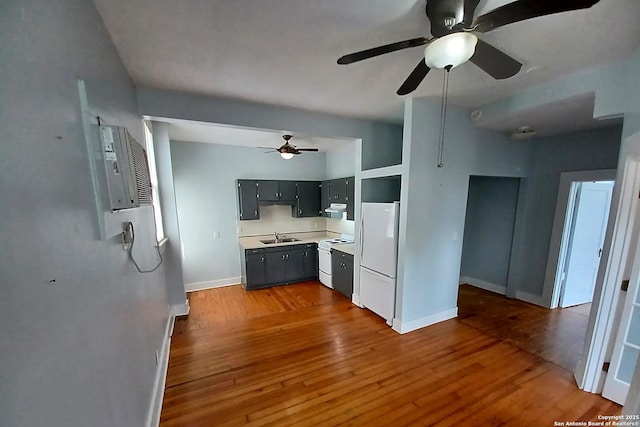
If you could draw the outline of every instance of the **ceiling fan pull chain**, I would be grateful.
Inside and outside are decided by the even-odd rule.
[[[443,82],[443,88],[441,110],[440,133],[439,137],[438,156],[438,160],[437,167],[441,168],[444,166],[443,161],[443,151],[445,130],[446,114],[447,105],[448,97],[449,73],[452,67],[448,66],[443,70],[445,70]]]

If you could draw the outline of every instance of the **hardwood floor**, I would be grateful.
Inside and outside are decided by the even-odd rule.
[[[416,425],[467,426],[512,425],[552,426],[554,421],[596,420],[597,416],[618,414],[621,407],[598,396],[577,390],[570,371],[546,360],[538,353],[527,351],[519,341],[483,331],[479,315],[462,307],[464,298],[476,299],[473,293],[461,289],[461,318],[444,322],[403,335],[395,333],[378,317],[353,305],[347,299],[315,282],[247,292],[238,286],[210,290],[190,294],[191,310],[190,318],[177,321],[172,341],[168,375],[161,421],[161,426],[286,426],[335,425],[412,426]],[[542,348],[550,341],[532,333]]]
[[[571,371],[576,367],[582,352],[589,315],[590,304],[562,309],[550,310],[531,304],[525,303],[467,285],[461,285],[459,291],[459,308],[458,319],[463,323],[515,346]]]

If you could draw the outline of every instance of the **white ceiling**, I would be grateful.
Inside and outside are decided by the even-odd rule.
[[[281,135],[293,133],[286,131],[279,131],[244,128],[244,127],[227,126],[184,120],[162,120],[168,122],[170,138],[174,141],[210,143],[251,147],[270,147],[277,148],[285,143]],[[321,153],[341,148],[353,141],[352,139],[319,137],[299,134],[294,133],[290,143],[300,148],[318,148]]]
[[[510,116],[494,122],[483,124],[483,128],[507,133],[511,133],[524,126],[529,127],[537,132],[537,136],[547,136],[562,133],[612,126],[621,123],[621,118],[614,118],[598,120],[593,118],[593,113],[595,98],[595,93],[576,96],[553,103],[545,104],[543,108],[537,108],[520,111]]]
[[[344,54],[388,43],[430,34],[424,11],[425,0],[329,0],[311,1],[289,0],[94,0],[130,75],[137,85],[160,89],[230,97],[350,116],[400,121],[403,113],[403,99],[394,93],[424,54],[421,48],[408,49],[347,66],[336,65],[337,58]],[[640,0],[602,0],[590,9],[543,17],[500,28],[481,37],[525,63],[523,71],[511,79],[496,82],[470,63],[455,69],[451,76],[450,97],[452,104],[471,108],[501,98],[543,82],[583,69],[624,58],[640,44]],[[432,72],[412,96],[439,97],[442,81],[441,72]],[[479,14],[509,2],[509,0],[482,0],[478,10]]]

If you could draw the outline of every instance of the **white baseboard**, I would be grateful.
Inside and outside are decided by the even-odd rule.
[[[361,308],[363,308],[362,303],[361,305],[359,294],[352,293],[352,303],[357,306]]]
[[[458,309],[456,306],[455,308],[431,315],[421,318],[406,322],[401,322],[396,318],[393,319],[393,324],[392,329],[401,334],[409,332],[444,321],[457,317]]]
[[[517,291],[515,297],[516,295],[516,300],[517,299],[536,305],[541,306],[546,308],[550,308],[545,304],[542,296],[536,295],[522,291]]]
[[[159,426],[167,374],[170,348],[171,338],[175,321],[175,316],[170,315],[167,321],[163,338],[163,342],[158,359],[158,364],[152,394],[146,425],[148,427],[157,427]]]
[[[186,292],[191,292],[209,289],[223,287],[232,285],[236,285],[241,283],[241,277],[233,277],[231,278],[221,279],[210,281],[200,282],[185,284],[185,288]]]
[[[189,300],[187,298],[184,303],[185,304],[178,304],[171,306],[170,311],[170,316],[174,317],[179,316],[188,315],[190,310]]]
[[[467,276],[461,276],[460,279],[460,284],[467,284],[492,292],[503,295],[507,294],[506,293],[506,287],[498,285],[485,281],[471,277]]]

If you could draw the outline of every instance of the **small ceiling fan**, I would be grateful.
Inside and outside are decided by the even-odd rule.
[[[276,149],[269,147],[259,147],[257,148],[270,149],[265,153],[272,152],[279,152],[282,158],[287,160],[293,158],[295,155],[302,154],[302,152],[317,152],[320,150],[317,148],[298,148],[294,145],[289,142],[293,137],[292,135],[286,134],[281,136],[285,142],[282,146]]]
[[[516,75],[522,67],[521,63],[505,53],[478,38],[475,33],[486,33],[506,25],[534,18],[557,13],[589,8],[600,0],[521,0],[506,4],[474,19],[474,15],[480,0],[426,0],[426,15],[431,24],[431,33],[433,37],[421,37],[385,45],[345,55],[338,59],[338,64],[349,64],[399,50],[426,45],[424,56],[398,90],[397,95],[407,95],[415,90],[432,68],[449,70],[463,64],[469,60],[495,79],[505,79]]]

